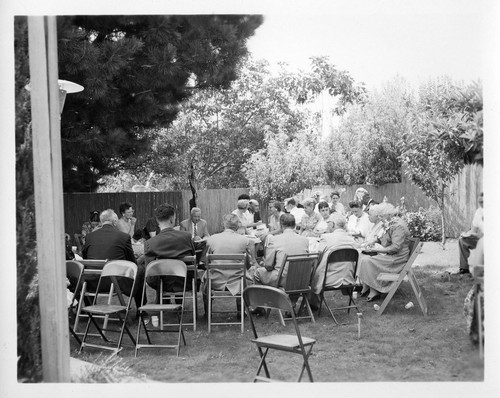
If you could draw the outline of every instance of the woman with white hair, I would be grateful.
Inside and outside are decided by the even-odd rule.
[[[405,265],[409,255],[409,239],[410,235],[407,224],[404,220],[397,216],[397,210],[391,203],[384,203],[374,206],[375,211],[373,218],[376,222],[375,224],[381,223],[381,230],[376,234],[378,242],[374,242],[367,252],[362,253],[360,257],[358,269],[358,275],[360,280],[363,284],[363,289],[361,295],[367,295],[367,301],[373,301],[380,298],[380,293],[388,293],[391,287],[393,282],[381,281],[377,280],[379,273],[399,273]]]
[[[250,219],[249,219],[247,210],[249,205],[249,200],[245,199],[240,199],[237,203],[237,209],[236,209],[231,213],[236,215],[240,221],[240,226],[238,229],[238,233],[245,235],[249,234],[248,227],[250,223]]]
[[[314,229],[319,222],[323,219],[322,216],[314,211],[316,202],[313,198],[307,198],[302,201],[305,213],[301,220],[300,230],[299,234],[306,237],[317,237],[320,235],[316,233],[315,234]]]

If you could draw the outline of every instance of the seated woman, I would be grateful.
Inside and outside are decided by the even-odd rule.
[[[380,298],[380,293],[387,293],[390,289],[393,282],[383,281],[376,280],[380,273],[398,273],[402,270],[408,259],[409,253],[409,240],[410,234],[406,222],[396,215],[398,210],[390,203],[377,204],[377,220],[382,222],[382,233],[380,239],[380,243],[374,243],[369,250],[376,255],[361,254],[359,259],[358,272],[359,278],[363,285],[363,289],[361,295],[368,295],[367,301],[372,301]]]
[[[315,200],[312,198],[306,198],[302,203],[305,213],[302,218],[300,228],[299,234],[306,237],[319,237],[319,233],[313,231],[316,226],[323,218],[319,213],[314,212],[315,204]]]
[[[100,227],[99,212],[97,211],[91,211],[89,221],[87,221],[82,225],[82,229],[81,234],[74,234],[75,241],[77,246],[78,253],[81,255],[82,250],[84,245],[85,245],[85,241],[86,235]]]
[[[240,235],[249,235],[248,224],[250,223],[249,214],[247,211],[249,204],[249,200],[245,199],[240,199],[237,203],[237,208],[231,213],[236,215],[240,221],[240,225],[237,231]]]
[[[269,206],[269,211],[270,215],[269,220],[269,234],[274,235],[281,233],[280,218],[283,213],[281,203],[278,201],[273,201]]]
[[[330,209],[329,204],[325,201],[323,201],[318,204],[319,212],[322,217],[322,219],[318,222],[313,230],[313,233],[318,236],[320,236],[324,233],[329,233],[333,231],[333,227],[334,223],[331,216]]]
[[[382,220],[379,216],[381,217],[384,206],[377,205],[371,206],[368,212],[368,219],[373,225],[369,231],[367,232],[363,242],[362,241],[361,246],[362,250],[370,251],[374,244],[379,242],[384,232],[384,224]]]

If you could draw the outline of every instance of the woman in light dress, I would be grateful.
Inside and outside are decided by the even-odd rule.
[[[301,222],[299,234],[306,237],[318,237],[319,235],[313,231],[314,229],[319,222],[323,220],[323,218],[320,214],[315,212],[314,210],[316,202],[313,198],[306,198],[302,203],[305,213],[301,220]]]
[[[393,282],[383,281],[376,280],[380,273],[400,273],[409,258],[409,239],[410,235],[407,224],[404,220],[397,216],[397,210],[391,203],[383,203],[378,205],[373,206],[373,210],[376,215],[376,224],[382,222],[381,229],[375,236],[381,235],[373,244],[369,245],[365,250],[369,250],[372,255],[362,253],[359,260],[358,273],[359,278],[363,285],[362,295],[367,295],[367,301],[372,301],[380,298],[380,293],[387,293],[390,289]]]

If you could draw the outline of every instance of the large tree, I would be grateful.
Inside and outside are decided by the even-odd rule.
[[[240,58],[247,53],[246,41],[262,22],[262,16],[232,15],[177,15],[171,16],[158,15],[154,16],[65,16],[58,19],[59,78],[80,83],[85,88],[83,92],[68,96],[62,118],[62,136],[64,183],[64,191],[92,191],[96,189],[100,178],[134,162],[139,155],[147,151],[153,138],[150,134],[156,128],[168,126],[176,117],[181,103],[197,88],[227,88],[236,77],[236,69]]]
[[[414,183],[418,185],[426,195],[436,201],[441,213],[442,237],[443,249],[446,238],[445,229],[446,221],[444,215],[446,189],[467,162],[477,161],[482,162],[482,111],[483,107],[481,85],[477,83],[466,85],[453,83],[450,79],[444,78],[434,80],[422,85],[419,90],[419,100],[413,116],[411,128],[404,137],[401,158],[405,166],[405,171]]]
[[[325,156],[327,179],[332,184],[372,184],[379,185],[401,181],[401,141],[403,136],[409,129],[415,101],[413,92],[406,81],[399,76],[391,81],[384,84],[380,90],[374,90],[363,103],[348,106],[346,112],[340,120],[339,127],[334,129],[328,139],[328,149]]]

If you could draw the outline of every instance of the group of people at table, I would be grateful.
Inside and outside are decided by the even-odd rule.
[[[83,245],[81,256],[85,259],[122,259],[132,261],[138,265],[138,280],[132,294],[137,307],[147,301],[143,286],[146,265],[156,259],[180,259],[187,256],[197,255],[200,269],[204,269],[207,253],[220,254],[249,253],[246,277],[248,283],[276,286],[283,285],[286,277],[286,267],[278,284],[277,279],[286,255],[324,252],[313,276],[311,289],[317,295],[322,289],[328,255],[331,251],[344,248],[353,248],[359,250],[358,274],[354,276],[340,268],[329,269],[325,285],[337,287],[344,283],[353,283],[355,277],[362,288],[361,293],[369,301],[376,300],[390,289],[390,282],[376,280],[380,272],[400,272],[408,258],[410,233],[405,222],[398,214],[398,209],[388,202],[376,203],[364,188],[358,188],[354,199],[349,204],[349,211],[339,202],[340,194],[334,191],[330,196],[331,201],[317,193],[313,197],[304,199],[300,204],[293,197],[285,200],[284,207],[277,201],[270,204],[267,226],[261,221],[258,202],[247,195],[238,197],[237,208],[233,212],[222,217],[223,231],[214,235],[209,234],[206,221],[201,218],[201,210],[196,207],[191,209],[190,218],[183,220],[176,228],[176,216],[174,207],[168,204],[159,205],[144,229],[137,230],[132,203],[121,203],[119,210],[121,218],[111,209],[92,213],[88,231],[82,230]],[[239,293],[241,276],[230,270],[213,270],[210,276],[213,290],[227,290],[234,295]],[[173,277],[163,289],[174,291],[183,291],[183,280]],[[206,270],[200,280],[206,311],[207,277]],[[159,290],[159,280],[153,278],[145,281],[152,289]],[[188,274],[187,286],[191,286],[191,279],[196,276]],[[237,301],[237,312],[241,311],[241,303]],[[319,303],[313,297],[312,308]],[[99,223],[95,218],[97,212]]]

